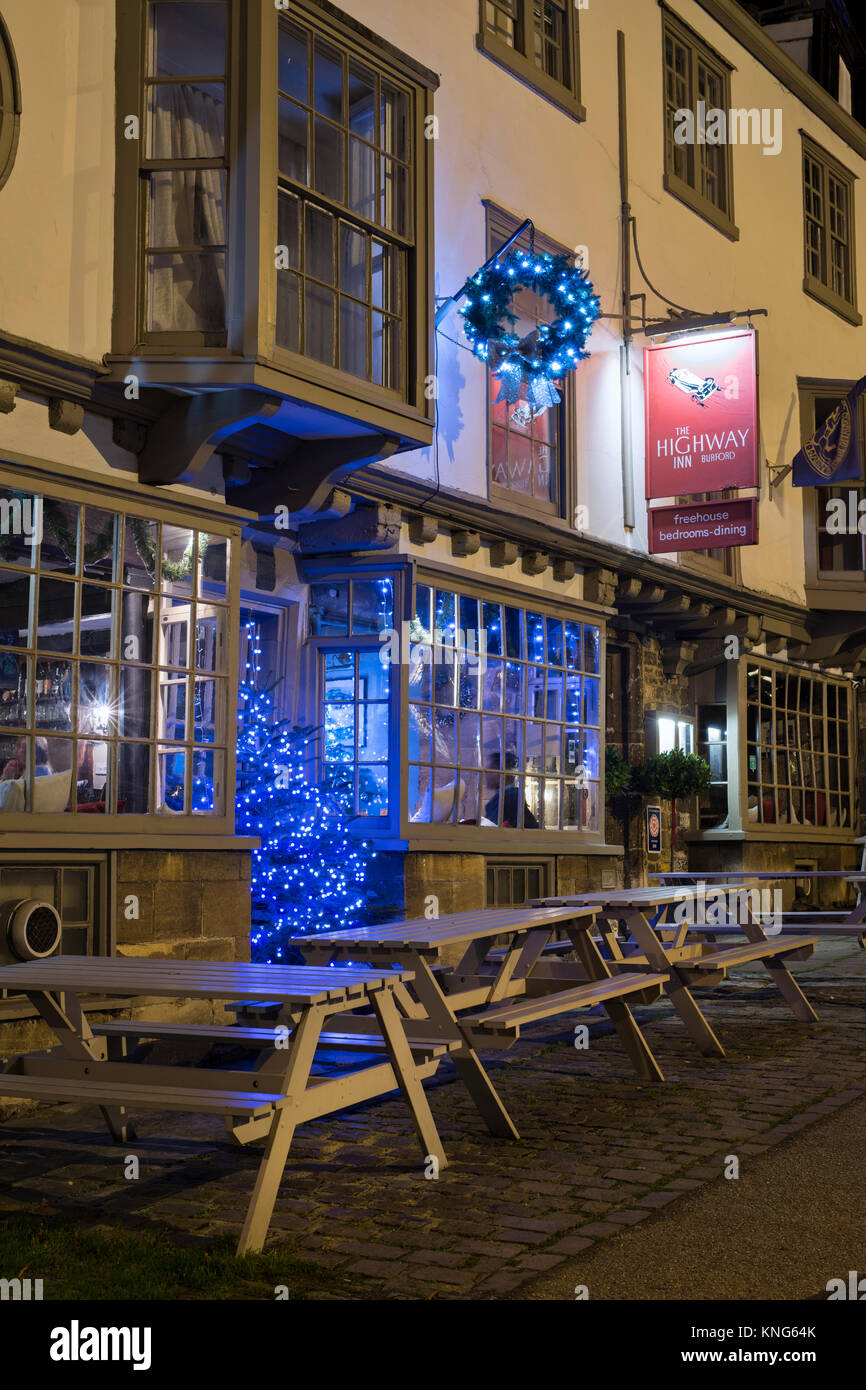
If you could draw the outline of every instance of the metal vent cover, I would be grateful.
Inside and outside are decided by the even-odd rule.
[[[59,948],[62,935],[62,923],[58,912],[52,904],[36,899],[27,899],[19,902],[12,907],[8,920],[7,932],[9,946],[14,956],[23,961],[41,959],[51,955]]]

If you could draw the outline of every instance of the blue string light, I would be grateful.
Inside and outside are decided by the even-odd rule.
[[[369,844],[347,833],[345,812],[338,790],[328,790],[315,783],[315,729],[294,727],[276,716],[272,695],[250,676],[261,672],[258,624],[252,619],[245,624],[247,643],[246,679],[240,683],[238,729],[238,781],[236,803],[236,833],[261,839],[261,846],[251,854],[252,958],[267,963],[283,963],[295,957],[286,940],[291,936],[350,927],[363,922],[370,893],[367,883],[369,861],[376,856]]]

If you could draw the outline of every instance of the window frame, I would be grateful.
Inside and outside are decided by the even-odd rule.
[[[158,836],[170,831],[190,838],[234,836],[235,747],[230,737],[230,710],[236,706],[239,634],[237,630],[241,529],[216,513],[180,508],[134,491],[101,489],[97,482],[67,482],[17,465],[6,457],[0,459],[0,484],[69,503],[135,516],[226,538],[230,551],[224,608],[226,619],[224,670],[217,674],[225,683],[226,716],[225,743],[213,745],[223,755],[224,807],[222,813],[177,813],[172,816],[154,809],[146,813],[121,813],[106,811],[95,824],[92,815],[70,812],[0,812],[0,827],[5,834],[49,835],[69,845],[83,836],[107,832],[112,836]],[[159,667],[152,651],[150,661],[139,663],[151,680],[150,732],[144,742],[151,752],[150,789],[157,786],[159,749],[166,741],[159,736],[160,716],[157,686]],[[194,741],[190,729],[182,747],[191,756]],[[116,666],[122,658],[117,656],[91,659]],[[110,581],[111,593],[123,592],[117,575]],[[87,656],[69,652],[69,660],[87,661]],[[87,582],[83,574],[74,581],[77,588]],[[112,741],[119,746],[124,740],[117,734]],[[79,736],[74,728],[67,737],[73,740]],[[22,574],[36,574],[35,570],[22,570]],[[40,735],[34,724],[33,737]]]
[[[763,837],[786,839],[792,838],[812,840],[850,838],[854,834],[857,785],[855,767],[857,736],[855,716],[855,694],[850,681],[832,677],[808,667],[775,662],[768,658],[746,655],[737,661],[737,688],[740,713],[738,723],[742,736],[738,738],[738,800],[739,822],[747,836],[757,834]],[[844,688],[847,696],[848,751],[846,757],[848,769],[848,789],[846,793],[849,814],[846,826],[829,824],[829,799],[833,794],[828,777],[826,786],[810,788],[816,803],[819,793],[827,799],[827,825],[799,822],[761,819],[764,784],[760,774],[760,751],[763,746],[759,739],[755,745],[758,752],[758,778],[749,779],[749,763],[747,676],[750,665],[773,674],[804,679],[824,687],[823,707],[820,715],[824,732],[822,755],[826,758],[830,753],[828,736],[827,691],[829,687]],[[759,817],[753,822],[748,818],[749,780],[757,780]],[[782,784],[774,777],[772,787],[774,799],[778,797],[780,787],[792,783]],[[797,755],[802,760],[804,748],[798,736]],[[774,756],[779,746],[775,739],[771,745]],[[810,720],[815,717],[811,710],[805,713]],[[778,799],[773,803],[778,816]],[[804,780],[803,797],[808,792]],[[790,749],[786,742],[783,749],[789,753]],[[807,754],[815,756],[811,747]],[[776,710],[774,697],[771,709]],[[729,757],[729,788],[731,770]],[[802,717],[798,706],[797,718]]]
[[[582,853],[605,848],[605,740],[607,617],[591,605],[558,601],[543,592],[426,562],[414,564],[409,604],[414,612],[414,585],[450,588],[468,597],[521,608],[565,621],[599,628],[599,763],[598,786],[599,813],[597,830],[541,829],[530,831],[502,826],[490,827],[430,822],[413,822],[409,819],[408,790],[408,728],[409,714],[408,665],[403,663],[405,696],[402,707],[406,716],[401,722],[401,768],[407,772],[401,783],[401,825],[403,838],[411,848],[441,848],[454,846],[458,849],[507,856],[512,848],[520,856],[557,852]]]
[[[824,570],[820,568],[820,552],[818,539],[819,509],[825,489],[818,487],[800,488],[803,497],[804,545],[807,602],[817,601],[823,606],[833,603],[844,594],[850,595],[856,607],[862,606],[862,597],[866,592],[866,570]],[[801,447],[815,433],[815,405],[818,398],[827,397],[843,399],[856,383],[834,379],[823,380],[798,378],[800,430]],[[858,401],[861,446],[866,437],[866,401],[861,397]],[[838,485],[856,490],[864,487],[863,482],[852,481]]]
[[[574,0],[566,0],[565,15],[566,58],[570,79],[568,84],[561,83],[544,72],[524,50],[510,45],[489,32],[486,27],[485,0],[479,0],[479,25],[476,37],[476,49],[566,114],[578,121],[586,120],[586,110],[581,101],[579,28],[578,7]],[[524,35],[535,32],[533,9],[535,0],[516,0],[519,11],[519,25]]]
[[[432,116],[437,76],[325,0],[294,0],[289,13],[365,64],[386,68],[399,86],[411,86],[415,95],[412,139],[416,160],[413,196],[414,258],[407,297],[406,372],[401,396],[327,364],[275,347],[277,283],[278,29],[281,11],[274,5],[230,0],[227,151],[226,345],[186,341],[191,335],[163,334],[161,343],[146,341],[141,331],[143,221],[145,213],[138,140],[125,138],[123,117],[118,118],[116,138],[116,204],[111,367],[118,382],[132,369],[148,384],[200,386],[203,359],[213,385],[247,385],[272,390],[335,414],[368,421],[380,431],[430,445],[436,405],[425,389],[434,358],[434,139],[425,138],[426,123]],[[117,0],[116,110],[138,115],[142,132],[147,0]]]
[[[856,773],[858,748],[855,695],[852,682],[797,663],[776,661],[772,658],[747,654],[734,661],[720,663],[716,673],[714,698],[697,697],[698,710],[708,705],[725,706],[726,712],[727,817],[724,826],[707,826],[687,837],[698,842],[715,842],[732,839],[743,840],[797,841],[850,843],[854,833],[858,788]],[[848,776],[849,822],[844,826],[794,824],[789,821],[750,820],[748,812],[749,786],[748,759],[749,753],[747,687],[747,668],[756,665],[776,675],[802,677],[820,684],[844,688],[847,692]],[[821,717],[824,724],[824,754],[829,753],[825,694]],[[828,798],[833,794],[829,787],[812,787],[813,795],[820,791]],[[759,801],[763,794],[763,784],[758,777]],[[777,794],[780,783],[773,782]]]
[[[674,13],[662,5],[661,10],[662,152],[663,188],[731,240],[738,241],[740,233],[734,219],[733,148],[730,144],[713,145],[723,153],[723,183],[725,191],[725,207],[721,208],[704,196],[698,188],[679,176],[669,162],[666,44],[669,37],[689,51],[689,110],[696,114],[698,97],[696,63],[699,59],[722,83],[722,110],[731,111],[731,77],[734,67]],[[695,161],[696,180],[698,167]]]
[[[561,391],[562,401],[556,408],[559,434],[554,498],[549,502],[492,481],[493,440],[494,436],[492,374],[488,367],[486,373],[487,494],[490,502],[513,507],[518,501],[522,510],[545,519],[564,519],[574,515],[577,469],[577,443],[578,439],[575,372],[565,373]],[[491,254],[517,230],[521,220],[489,200],[485,201],[487,255]],[[569,249],[536,231],[534,244],[537,250],[553,255],[572,255]]]
[[[20,133],[21,101],[20,76],[15,52],[7,24],[0,13],[0,190],[5,185],[12,171],[16,157]]]
[[[333,651],[382,651],[382,643],[374,634],[316,635],[311,633],[309,617],[309,592],[311,584],[389,578],[393,581],[393,624],[401,644],[408,596],[412,594],[411,567],[405,560],[377,563],[368,558],[355,564],[337,565],[333,561],[305,564],[304,580],[307,587],[302,666],[302,687],[306,696],[298,721],[314,725],[319,732],[315,760],[317,778],[321,783],[324,763],[322,739],[324,691],[323,674],[323,654]],[[401,773],[403,765],[404,723],[401,712],[408,689],[408,673],[402,660],[402,648],[400,644],[400,664],[392,665],[388,697],[388,810],[386,816],[353,816],[347,818],[347,830],[364,838],[392,838],[399,834],[401,823],[400,803],[403,797]]]
[[[803,292],[850,323],[860,327],[863,321],[858,309],[856,251],[855,184],[857,176],[820,145],[805,131],[801,129],[801,181],[802,187],[804,267]],[[824,265],[829,280],[829,266],[827,252],[829,226],[828,175],[832,176],[847,189],[848,201],[847,218],[848,226],[847,251],[849,259],[850,301],[837,293],[828,282],[813,275],[809,269],[806,231],[809,224],[806,203],[806,186],[805,169],[807,157],[818,165],[822,172],[822,199],[824,215],[821,221]]]

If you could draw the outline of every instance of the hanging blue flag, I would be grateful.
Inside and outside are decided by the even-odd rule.
[[[857,383],[795,457],[792,464],[794,486],[826,486],[844,481],[862,479],[858,399],[866,388],[866,375]]]

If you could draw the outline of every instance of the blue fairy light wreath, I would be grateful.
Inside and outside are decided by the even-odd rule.
[[[461,308],[466,336],[474,354],[489,365],[501,384],[497,401],[517,402],[522,385],[526,385],[528,402],[533,415],[561,401],[554,383],[589,355],[585,345],[594,322],[600,313],[600,303],[584,270],[574,265],[566,256],[514,251],[502,256],[472,275],[463,288],[465,300]],[[521,339],[512,329],[518,318],[511,308],[514,293],[523,287],[531,289],[550,302],[558,316],[549,324],[542,324]]]

